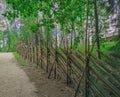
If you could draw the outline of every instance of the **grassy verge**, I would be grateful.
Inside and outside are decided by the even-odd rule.
[[[116,42],[114,41],[110,41],[112,42],[105,42],[101,43],[100,48],[101,51],[105,53],[108,53],[110,50],[110,48],[115,46],[116,44]],[[80,50],[84,52],[84,48],[85,50],[84,46],[79,46],[78,45],[77,50]],[[95,54],[96,54],[96,46],[95,46],[92,53]],[[90,48],[92,47],[91,45]]]
[[[24,66],[25,65],[25,61],[23,59],[17,52],[13,52],[13,54],[16,59],[20,65]]]

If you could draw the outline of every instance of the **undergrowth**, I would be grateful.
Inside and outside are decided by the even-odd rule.
[[[24,66],[25,65],[25,61],[23,59],[17,52],[13,52],[13,54],[16,59],[20,65]]]

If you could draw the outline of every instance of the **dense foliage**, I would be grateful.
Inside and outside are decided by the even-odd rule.
[[[104,22],[108,20],[109,15],[113,13],[114,9],[114,0],[107,0],[109,1],[101,0],[100,1],[96,0],[97,4],[98,15],[98,29],[99,31],[97,32],[93,29],[97,29],[95,27],[96,24],[95,19],[96,21],[94,10],[95,9],[94,0],[28,0],[30,1],[25,0],[19,1],[21,0],[6,0],[7,6],[8,6],[6,10],[3,14],[3,16],[7,17],[11,22],[15,20],[16,18],[20,18],[21,20],[22,25],[19,31],[18,35],[18,39],[23,39],[21,38],[28,39],[24,37],[26,37],[33,33],[40,32],[44,40],[51,40],[51,42],[55,42],[55,38],[56,36],[58,37],[59,35],[60,46],[66,46],[67,43],[65,38],[69,39],[69,46],[72,46],[72,48],[76,48],[80,45],[84,45],[85,41],[86,25],[87,12],[86,14],[87,8],[88,5],[88,29],[91,29],[90,34],[91,32],[90,36],[92,36],[92,43],[94,43],[96,35],[97,34],[94,34],[99,32],[100,35],[99,35],[101,43],[99,45],[103,42],[104,42],[102,38],[104,33],[107,31],[108,27],[108,23]],[[49,39],[47,39],[47,37],[49,34]],[[89,31],[86,32],[89,34]]]

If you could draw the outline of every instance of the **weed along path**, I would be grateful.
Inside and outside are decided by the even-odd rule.
[[[37,95],[35,93],[36,90],[34,85],[29,81],[29,79],[23,70],[17,66],[17,62],[12,54],[13,53],[0,53],[0,97],[37,97]]]
[[[48,79],[48,75],[46,74],[44,70],[41,70],[38,68],[33,64],[27,64],[25,61],[24,65],[20,65],[15,58],[12,53],[0,53],[0,97],[73,97],[73,90],[65,85],[65,82],[60,81],[56,79]]]

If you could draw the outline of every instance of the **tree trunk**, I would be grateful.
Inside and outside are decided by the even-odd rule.
[[[94,7],[95,19],[95,28],[96,40],[97,44],[96,42],[97,46],[97,52],[99,60],[101,57],[99,52],[100,48],[100,44],[99,35],[99,31],[98,24],[99,26],[98,21],[98,15],[97,4],[96,0],[94,2]]]

